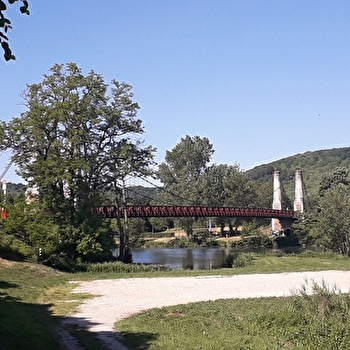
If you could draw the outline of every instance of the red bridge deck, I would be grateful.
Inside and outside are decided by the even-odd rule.
[[[214,207],[190,206],[128,206],[125,208],[119,208],[115,206],[101,206],[93,209],[93,214],[107,218],[123,217],[126,209],[127,216],[131,218],[140,217],[140,218],[145,217],[249,217],[272,218],[280,218],[293,219],[295,216],[295,212],[290,210],[261,209],[251,208]]]

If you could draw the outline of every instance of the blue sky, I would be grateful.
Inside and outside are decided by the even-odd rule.
[[[230,164],[238,162],[243,170],[288,156],[314,150],[350,146],[350,1],[220,0],[106,0],[101,1],[81,0],[32,0],[30,4],[31,16],[24,16],[18,13],[18,5],[13,5],[9,14],[14,27],[10,33],[11,46],[18,60],[11,62],[0,61],[0,120],[10,120],[24,110],[21,94],[27,84],[39,82],[54,63],[76,62],[86,74],[92,69],[103,76],[107,82],[114,79],[131,84],[137,101],[141,107],[139,115],[145,126],[144,142],[157,148],[156,161],[162,163],[166,150],[170,150],[186,135],[208,137],[215,149],[212,162]],[[12,168],[7,177],[8,181],[18,181]],[[0,158],[0,172],[6,165],[6,155]]]

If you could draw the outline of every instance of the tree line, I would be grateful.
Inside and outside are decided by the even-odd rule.
[[[142,138],[145,129],[137,115],[140,106],[133,100],[132,86],[113,80],[108,85],[101,75],[91,70],[86,76],[75,63],[54,65],[40,83],[28,85],[23,95],[26,110],[19,116],[8,122],[0,121],[1,148],[12,150],[12,161],[17,165],[18,173],[27,183],[26,194],[11,198],[1,198],[9,213],[7,220],[2,220],[0,230],[0,247],[2,252],[16,252],[23,257],[35,257],[52,266],[81,262],[107,261],[114,258],[112,254],[116,248],[115,241],[119,240],[118,259],[124,262],[132,262],[130,234],[137,238],[137,234],[145,229],[146,224],[155,228],[169,226],[169,219],[136,220],[128,222],[118,218],[114,220],[105,220],[91,215],[91,207],[103,205],[123,206],[127,204],[143,203],[158,205],[195,205],[270,208],[272,199],[272,182],[262,182],[251,179],[237,164],[213,164],[211,159],[215,149],[207,137],[186,135],[172,149],[166,152],[165,160],[155,169],[154,155],[157,149],[145,144]],[[302,242],[321,241],[328,247],[349,255],[347,220],[350,216],[345,210],[350,210],[350,200],[344,200],[344,195],[349,196],[348,169],[343,169],[323,179],[320,189],[319,200],[320,210],[315,218],[301,217],[296,227],[296,232]],[[130,198],[125,187],[125,181],[128,176],[155,177],[163,184],[151,197],[141,196]],[[240,224],[242,219],[228,218],[214,218],[213,223],[222,227],[226,224],[232,229]],[[344,208],[336,226],[327,226],[331,221],[336,199]],[[186,231],[190,238],[193,234],[193,228],[196,218],[182,218],[178,222]],[[292,207],[289,198],[285,198],[286,207]],[[332,207],[328,198],[333,198]]]

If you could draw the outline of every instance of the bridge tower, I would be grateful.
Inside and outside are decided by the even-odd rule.
[[[304,210],[303,193],[302,182],[302,170],[300,169],[296,169],[295,176],[295,194],[294,207],[294,211],[296,211],[303,212]]]
[[[280,174],[279,170],[274,172],[273,185],[273,198],[272,209],[281,210],[282,208],[282,200],[281,189]],[[273,218],[272,221],[272,233],[276,233],[281,231],[282,230],[282,226],[278,218]]]

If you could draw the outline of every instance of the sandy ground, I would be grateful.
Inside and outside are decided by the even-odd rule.
[[[321,272],[286,273],[276,274],[262,274],[226,276],[191,277],[169,278],[141,278],[106,280],[99,280],[84,282],[79,282],[73,293],[90,293],[96,296],[80,306],[78,313],[66,320],[68,323],[72,323],[85,327],[94,332],[105,342],[109,345],[110,349],[126,350],[118,341],[114,328],[114,323],[131,315],[148,309],[166,306],[219,299],[264,297],[277,296],[287,296],[293,294],[306,282],[310,285],[314,282],[321,284],[323,280],[329,287],[335,286],[342,292],[350,292],[350,272],[336,271],[325,271]]]

